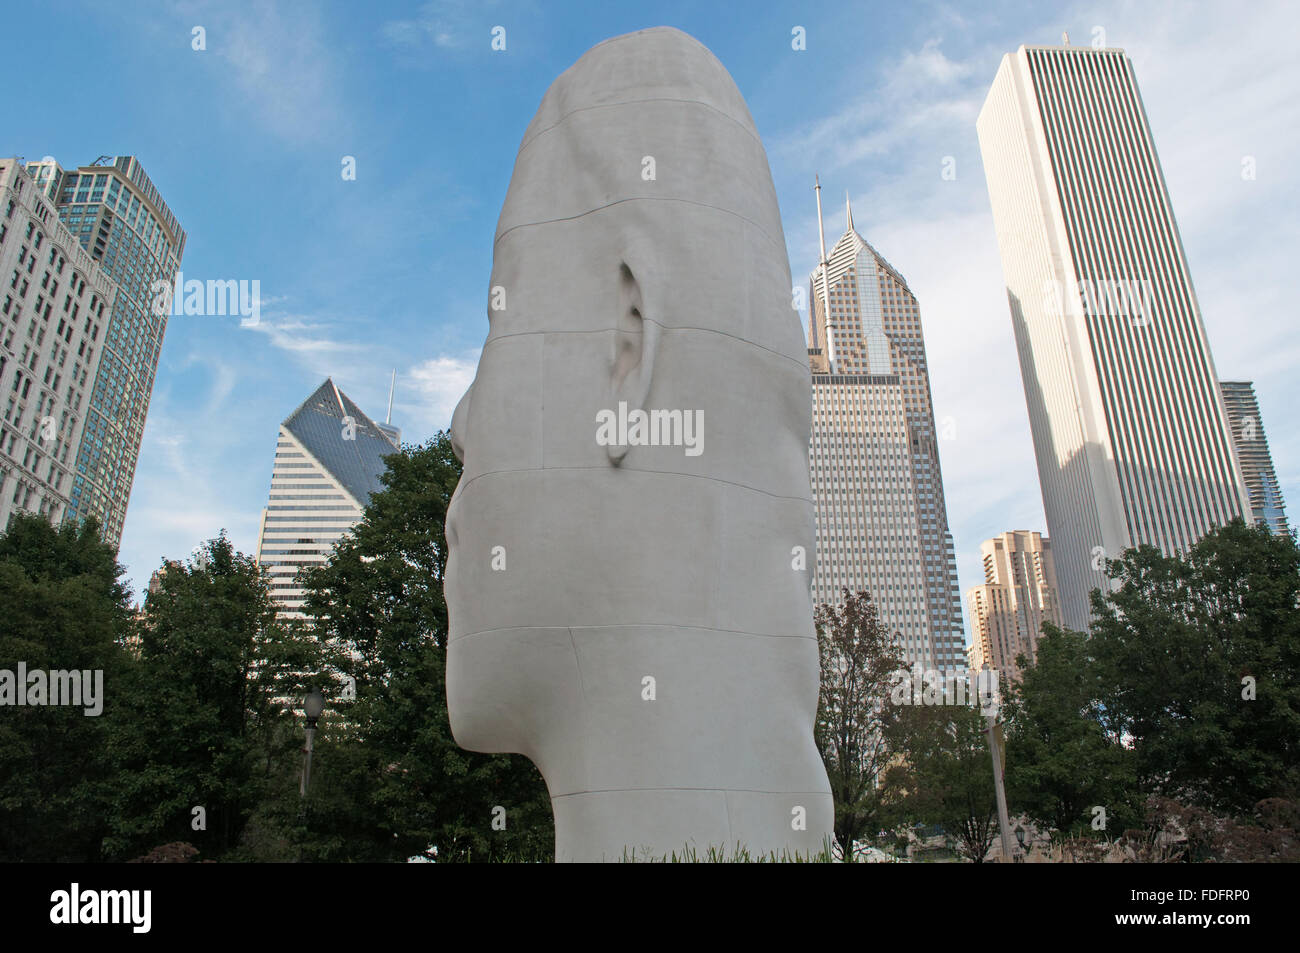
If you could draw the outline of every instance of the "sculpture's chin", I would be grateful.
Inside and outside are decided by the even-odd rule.
[[[568,630],[510,628],[453,638],[448,645],[446,678],[448,711],[453,737],[459,746],[479,752],[525,754],[541,767],[547,740],[562,737],[577,715],[582,695]]]
[[[460,746],[481,752],[525,754],[537,765],[547,784],[556,816],[558,860],[619,860],[626,854],[663,856],[692,846],[703,857],[710,847],[733,850],[739,842],[753,852],[818,852],[832,822],[831,794],[810,730],[817,695],[798,690],[815,676],[817,660],[815,641],[661,626],[604,626],[573,628],[505,628],[452,639],[447,658],[448,705],[454,737]]]

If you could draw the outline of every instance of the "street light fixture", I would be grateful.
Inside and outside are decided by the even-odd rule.
[[[305,761],[299,795],[305,797],[309,788],[314,736],[318,720],[323,713],[325,706],[324,696],[314,689],[305,696],[303,707],[306,721],[306,730]]]
[[[1026,853],[1026,831],[1022,824],[1018,823],[1014,832],[1020,848],[1020,853],[1017,857],[1017,862],[1022,862]]]

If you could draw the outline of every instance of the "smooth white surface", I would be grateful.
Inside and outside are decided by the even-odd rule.
[[[524,137],[498,227],[491,286],[504,294],[505,308],[488,310],[489,332],[474,383],[454,415],[453,440],[466,468],[448,512],[448,706],[457,743],[474,750],[525,753],[545,776],[556,814],[557,860],[605,860],[743,845],[753,852],[819,850],[832,825],[832,796],[812,734],[819,686],[808,568],[793,569],[795,546],[814,564],[814,523],[807,460],[810,420],[809,371],[798,316],[793,310],[783,231],[765,154],[743,100],[726,71],[701,44],[677,30],[659,28],[615,38],[593,48],[551,86]],[[683,446],[602,447],[596,440],[596,415],[624,403],[633,409],[703,411],[702,453],[688,456]]]

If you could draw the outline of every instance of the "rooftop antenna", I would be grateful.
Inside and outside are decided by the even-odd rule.
[[[1064,47],[1065,46],[1070,46],[1069,41],[1068,32],[1063,32],[1062,37]]]
[[[395,384],[395,367],[392,372],[392,376],[390,382],[390,391],[385,425],[391,425],[391,416]]]
[[[851,208],[851,202],[848,190],[846,190],[846,212],[847,228],[848,232],[854,231],[854,226]]]
[[[826,251],[820,193],[820,187],[819,176],[815,176],[815,187],[817,206],[820,247],[821,253],[821,271],[824,311],[826,322],[826,341],[828,365],[831,374],[836,374],[836,359],[834,343],[834,325],[831,314],[828,287],[828,262]],[[810,317],[815,321],[815,314]]]

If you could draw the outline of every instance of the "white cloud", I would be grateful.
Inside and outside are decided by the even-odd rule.
[[[418,407],[406,406],[407,412],[428,421],[432,429],[446,429],[449,425],[456,406],[473,380],[477,370],[478,352],[473,351],[457,355],[440,355],[417,364],[406,372],[405,379],[413,385],[419,399]]]
[[[182,6],[183,12],[206,30],[206,50],[195,55],[212,56],[222,66],[239,98],[241,110],[274,134],[292,140],[315,141],[339,125],[341,89],[336,81],[334,47],[325,34],[320,11],[307,4],[280,6],[265,1],[231,8],[224,4],[197,3]]]
[[[972,64],[952,61],[940,50],[941,41],[935,37],[924,43],[921,49],[915,52],[908,51],[903,55],[894,74],[902,79],[895,87],[906,87],[918,77],[940,84],[946,84],[970,76],[972,72]]]
[[[483,30],[481,40],[486,46],[488,34],[475,15],[491,3],[470,4],[462,0],[435,0],[422,5],[413,18],[386,21],[379,29],[380,36],[402,56],[408,65],[421,65],[428,62],[422,58],[430,49],[446,51],[466,47],[471,43],[471,30]]]
[[[343,371],[356,372],[363,368],[379,373],[380,364],[377,360],[374,347],[368,344],[358,344],[332,336],[333,327],[331,323],[307,316],[288,314],[264,314],[258,324],[245,329],[265,336],[272,346],[288,353],[293,360],[319,378],[340,375]],[[361,376],[367,376],[367,370],[362,370]]]

